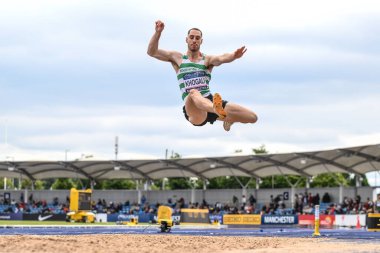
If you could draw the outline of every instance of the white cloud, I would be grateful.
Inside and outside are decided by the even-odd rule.
[[[76,159],[84,153],[92,153],[96,158],[113,159],[113,142],[116,135],[120,138],[119,159],[163,158],[167,148],[187,157],[232,155],[239,148],[246,154],[263,144],[273,153],[305,151],[380,143],[379,120],[375,113],[379,106],[379,66],[380,40],[377,23],[380,10],[380,3],[374,0],[354,1],[320,1],[282,0],[198,1],[185,2],[161,1],[111,1],[83,0],[51,1],[47,0],[21,1],[3,2],[0,14],[0,86],[2,97],[0,104],[0,141],[0,160],[7,155],[20,159],[63,160],[65,150],[69,149],[69,159]],[[146,56],[146,48],[153,33],[155,19],[163,19],[167,25],[160,41],[160,48],[182,51],[186,50],[184,39],[189,27],[200,27],[204,33],[203,51],[208,54],[218,54],[231,51],[242,44],[248,46],[248,52],[242,59],[214,70],[212,89],[226,95],[226,99],[250,107],[259,114],[259,122],[254,125],[234,125],[229,133],[224,132],[220,122],[199,128],[191,126],[183,117],[177,84],[170,64],[157,61]],[[7,128],[7,144],[5,140],[5,128]]]
[[[366,173],[366,175],[369,185],[374,186],[380,187],[380,172],[378,171],[374,172]]]
[[[46,110],[36,109],[30,112],[22,111],[7,115],[8,140],[11,144],[20,147],[41,149],[62,150],[68,148],[78,151],[91,149],[98,153],[112,153],[112,144],[114,136],[120,136],[120,141],[128,152],[152,154],[160,156],[166,148],[172,149],[184,156],[202,153],[206,155],[229,155],[237,149],[249,150],[265,143],[270,152],[283,152],[307,150],[363,145],[380,141],[380,135],[376,126],[380,124],[375,118],[372,122],[365,122],[373,118],[372,107],[378,103],[376,99],[363,98],[352,102],[340,102],[327,104],[293,105],[269,105],[249,106],[259,112],[259,122],[254,125],[237,124],[232,127],[232,131],[227,134],[223,131],[220,122],[200,128],[191,126],[184,118],[179,107],[165,107],[153,108],[148,106],[79,108],[65,107],[50,108]],[[54,116],[50,115],[51,111],[55,112]]]
[[[170,1],[163,1],[157,2],[153,1],[147,6],[146,11],[158,16],[157,18],[165,18],[161,13],[165,13],[166,18],[170,22],[176,21],[189,26],[196,26],[205,27],[205,31],[212,31],[218,33],[229,31],[237,31],[241,32],[248,31],[252,28],[269,29],[279,29],[281,30],[306,28],[312,26],[328,26],[338,22],[340,17],[345,17],[357,13],[365,14],[378,11],[380,10],[380,4],[376,1],[345,1],[341,0],[335,1],[327,1],[307,2],[300,0],[283,1],[279,0],[265,0],[258,1],[242,0],[233,2],[224,0],[220,1],[199,1],[195,0],[190,3],[184,3],[170,4]],[[183,10],[190,7],[194,7],[194,11],[188,13]],[[206,17],[209,22],[202,22]],[[171,8],[167,8],[169,4]]]

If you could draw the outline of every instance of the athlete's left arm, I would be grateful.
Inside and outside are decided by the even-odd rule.
[[[216,56],[209,56],[208,59],[207,65],[212,66],[218,66],[224,63],[228,63],[240,58],[244,55],[247,50],[244,45],[243,47],[239,48],[235,51],[232,53],[227,53],[222,55]]]

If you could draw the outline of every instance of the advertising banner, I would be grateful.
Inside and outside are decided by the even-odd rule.
[[[335,221],[335,215],[324,215],[320,214],[320,226],[333,226]],[[309,225],[314,226],[315,218],[315,216],[313,215],[299,215],[299,225]]]
[[[272,225],[274,224],[279,225],[279,224],[283,225],[287,225],[298,224],[298,217],[295,215],[263,215],[262,218],[262,224],[268,224]]]
[[[249,214],[227,214],[223,215],[223,224],[232,225],[260,225],[261,223],[261,215]]]
[[[23,220],[43,221],[65,221],[66,219],[66,214],[23,214],[22,217]]]
[[[97,213],[95,216],[95,222],[101,223],[102,221],[103,223],[107,222],[107,214],[105,213]]]
[[[112,214],[107,214],[107,222],[115,222],[119,220],[119,218],[118,220],[119,214],[114,213]],[[120,218],[122,218],[121,216]]]
[[[0,220],[22,220],[23,216],[22,213],[0,213]]]
[[[204,223],[208,224],[210,223],[209,214],[209,210],[207,209],[191,209],[185,208],[187,209],[181,209],[180,217],[181,221],[181,223]]]
[[[149,213],[146,214],[144,213],[136,215],[132,214],[108,214],[107,217],[107,222],[125,221],[129,221],[132,219],[130,218],[137,219],[138,223],[143,223],[154,222],[155,217],[153,214]]]
[[[350,215],[335,215],[335,224],[336,226],[349,227],[359,227],[366,226],[366,216],[365,214],[357,215],[354,214]]]
[[[297,216],[299,217],[299,225],[314,225],[315,217],[314,215],[301,215]]]
[[[209,215],[209,218],[212,224],[214,222],[217,220],[221,225],[223,222],[223,216],[221,215]]]
[[[142,213],[138,215],[138,221],[144,223],[154,222],[154,214],[152,213]]]
[[[138,219],[138,215],[128,214],[120,214],[115,213],[111,214],[107,214],[107,222],[125,221],[130,221],[131,218]]]
[[[366,219],[367,231],[376,232],[380,232],[380,213],[368,213]]]

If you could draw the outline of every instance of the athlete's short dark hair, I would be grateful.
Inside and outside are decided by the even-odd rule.
[[[192,28],[188,30],[188,35],[189,35],[191,30],[196,30],[200,32],[201,33],[201,37],[203,37],[202,31],[198,28]]]

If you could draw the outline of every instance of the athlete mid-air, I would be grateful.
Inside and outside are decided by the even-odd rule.
[[[224,63],[228,63],[242,57],[247,50],[244,46],[232,53],[228,53],[216,56],[206,55],[200,52],[200,47],[203,41],[202,36],[202,32],[197,28],[193,28],[189,30],[186,38],[186,42],[188,47],[186,54],[175,51],[169,51],[158,48],[159,40],[163,31],[165,26],[163,22],[159,20],[155,22],[155,32],[150,41],[147,52],[150,56],[162,61],[170,62],[175,70],[184,102],[183,110],[185,118],[195,126],[204,126],[208,121],[211,125],[217,120],[223,121],[223,126],[226,131],[229,131],[232,124],[236,122],[245,123],[255,123],[257,120],[257,115],[252,111],[246,108],[236,104],[222,100],[221,96],[216,92],[213,96],[210,91],[209,84],[213,67],[218,66]]]

